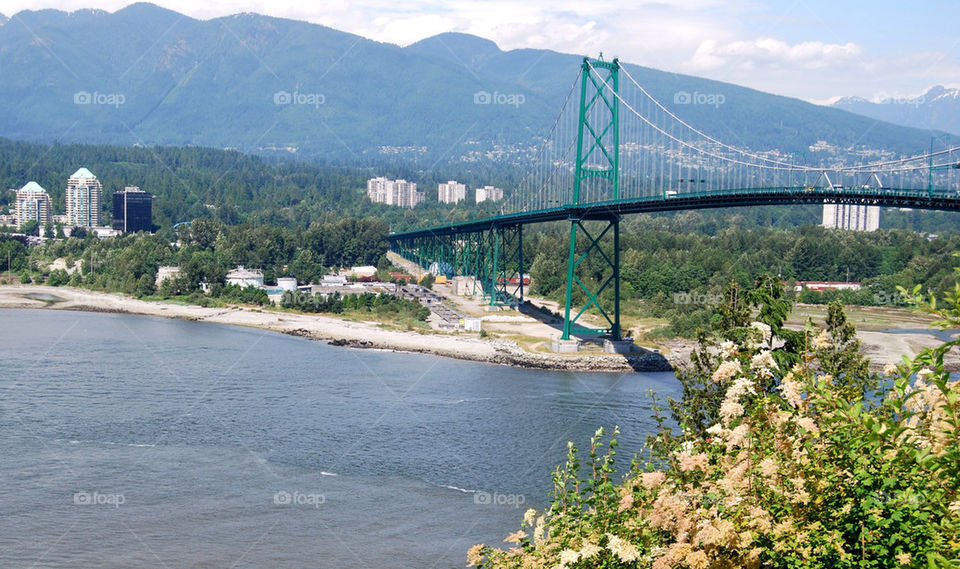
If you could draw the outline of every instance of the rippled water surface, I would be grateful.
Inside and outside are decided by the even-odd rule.
[[[674,396],[678,385],[670,373],[593,374],[529,371],[422,355],[344,349],[261,330],[134,316],[34,310],[0,310],[0,567],[351,567],[463,567],[466,549],[478,542],[498,543],[517,527],[524,508],[546,506],[553,467],[564,460],[566,440],[585,446],[596,427],[621,425],[620,464],[625,467],[652,426],[648,389]]]

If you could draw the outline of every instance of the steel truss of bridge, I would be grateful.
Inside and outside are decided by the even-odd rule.
[[[571,248],[568,265],[567,294],[580,286],[588,302],[571,318],[572,306],[565,306],[565,340],[572,334],[597,334],[620,338],[619,305],[619,219],[628,214],[745,206],[832,203],[952,211],[960,211],[960,193],[887,188],[847,189],[801,187],[797,188],[770,188],[716,191],[573,205],[504,215],[391,234],[389,240],[392,250],[426,269],[432,266],[448,276],[475,276],[474,293],[481,293],[485,304],[510,306],[523,302],[524,286],[522,276],[526,269],[522,249],[524,225],[569,220],[572,229],[582,232],[588,241],[587,251],[578,253]],[[576,269],[591,252],[604,256],[610,273],[596,292],[590,290],[577,278]],[[578,317],[594,306],[610,326],[604,328],[592,328],[575,325]],[[614,306],[606,309],[598,297],[608,287],[614,287]],[[600,241],[613,231],[612,258],[600,249]],[[588,221],[606,222],[594,236],[583,223]]]

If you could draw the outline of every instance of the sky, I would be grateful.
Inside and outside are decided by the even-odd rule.
[[[251,12],[312,22],[401,46],[448,31],[468,33],[491,39],[503,49],[542,48],[581,55],[613,57],[658,69],[716,79],[823,104],[842,96],[860,96],[868,99],[903,98],[919,95],[932,85],[960,87],[960,34],[956,32],[957,0],[917,0],[911,3],[891,0],[743,0],[728,2],[717,0],[525,0],[519,3],[500,0],[324,0],[318,2],[289,0],[153,0],[156,4],[201,20],[242,12]],[[51,8],[67,11],[93,7],[114,12],[131,2],[127,0],[0,0],[0,12],[8,17],[22,10]]]

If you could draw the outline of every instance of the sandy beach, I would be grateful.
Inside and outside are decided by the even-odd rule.
[[[534,354],[521,349],[516,343],[504,340],[479,338],[476,334],[437,334],[386,329],[374,323],[345,321],[334,317],[311,314],[301,314],[243,306],[211,308],[162,302],[140,300],[117,294],[100,293],[77,288],[30,285],[0,286],[0,308],[67,310],[132,314],[181,319],[204,322],[255,327],[328,342],[333,345],[432,354],[446,357],[520,367],[556,370],[621,372],[640,371],[670,371],[669,363],[661,356],[577,355]]]

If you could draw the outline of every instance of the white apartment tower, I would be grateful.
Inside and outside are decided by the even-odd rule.
[[[79,168],[68,180],[66,188],[66,204],[67,226],[93,227],[100,225],[100,202],[102,190],[102,184],[87,168]]]
[[[824,228],[845,229],[857,231],[875,231],[879,228],[880,206],[873,206],[824,203],[823,208],[823,219],[822,224]]]
[[[367,185],[367,195],[372,202],[402,207],[412,208],[424,201],[424,193],[417,191],[417,184],[402,179],[390,180],[384,177],[369,179]]]
[[[440,203],[454,204],[466,199],[466,185],[452,180],[438,185],[438,199]]]
[[[22,188],[16,192],[16,211],[18,226],[21,228],[30,221],[36,221],[42,226],[51,223],[52,211],[51,201],[49,196],[44,188],[34,181],[30,181]]]
[[[475,192],[475,200],[478,204],[484,201],[498,201],[504,198],[503,197],[504,193],[502,189],[488,185],[481,188],[477,188]]]

